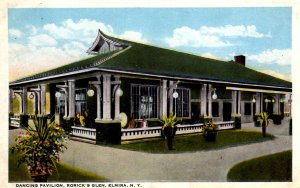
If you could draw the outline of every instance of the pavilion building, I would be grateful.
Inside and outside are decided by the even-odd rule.
[[[85,124],[83,129],[94,130],[98,123],[105,122],[122,122],[123,129],[154,129],[160,125],[160,120],[166,114],[173,112],[181,121],[181,125],[191,126],[202,123],[205,118],[211,119],[215,122],[226,122],[231,121],[233,117],[241,117],[241,123],[252,122],[256,114],[267,112],[271,118],[290,116],[291,110],[291,101],[292,83],[251,69],[246,67],[246,57],[242,55],[234,57],[234,61],[224,61],[207,58],[191,54],[121,39],[107,35],[99,30],[97,38],[87,52],[92,57],[14,81],[9,84],[9,91],[10,100],[9,111],[13,112],[13,102],[17,94],[20,100],[19,114],[28,114],[28,100],[33,100],[32,113],[57,115],[58,120],[71,119],[73,125],[77,115],[85,116],[85,123],[78,121],[74,124]]]

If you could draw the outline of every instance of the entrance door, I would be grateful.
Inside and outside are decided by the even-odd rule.
[[[223,102],[223,121],[230,121],[231,119],[232,105],[230,102]]]

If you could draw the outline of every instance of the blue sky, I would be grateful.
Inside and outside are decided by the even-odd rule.
[[[161,8],[137,8],[127,9],[121,8],[99,9],[40,9],[36,8],[30,9],[9,9],[8,15],[10,80],[12,80],[69,63],[87,57],[86,51],[90,46],[95,38],[99,28],[108,34],[115,36],[143,42],[155,45],[179,50],[222,60],[232,60],[234,55],[246,55],[247,59],[246,66],[285,79],[291,79],[291,34],[292,26],[291,21],[292,9],[288,7],[273,7],[271,8],[175,8],[171,9]],[[15,69],[21,65],[22,69]]]

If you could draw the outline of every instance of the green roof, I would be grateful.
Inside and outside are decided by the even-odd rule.
[[[56,75],[88,68],[98,68],[107,70],[124,71],[134,73],[145,73],[160,76],[165,76],[195,79],[208,80],[218,82],[227,82],[241,84],[249,84],[258,85],[262,87],[266,86],[271,87],[280,87],[290,90],[292,89],[292,83],[266,74],[264,74],[231,61],[230,62],[212,59],[190,54],[153,46],[149,45],[132,42],[130,42],[131,46],[123,50],[111,52],[96,56],[51,70],[46,72],[18,80],[11,83],[17,83],[19,82],[33,80],[37,78],[45,77],[51,75]]]

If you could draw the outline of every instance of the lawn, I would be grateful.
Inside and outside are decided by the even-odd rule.
[[[65,164],[60,163],[58,166],[59,176],[55,173],[48,178],[48,182],[79,182],[98,181],[107,181],[109,180],[104,177],[100,176],[82,170]],[[18,155],[16,154],[11,154],[10,152],[9,157],[9,182],[32,182],[32,180],[29,173],[28,172],[25,164],[21,164],[18,168],[17,165]]]
[[[176,135],[174,141],[174,146],[175,150],[168,151],[166,144],[166,140],[158,139],[154,139],[149,141],[145,141],[133,143],[118,145],[112,147],[114,147],[122,149],[138,151],[153,153],[174,153],[187,152],[200,151],[207,150],[218,149],[246,144],[265,141],[268,140],[273,139],[275,137],[269,134],[264,139],[261,132],[252,131],[232,130],[227,130],[225,131],[219,131],[215,142],[206,142],[202,136],[202,134],[184,135]]]
[[[229,171],[227,177],[228,181],[241,181],[245,182],[252,181],[263,182],[261,181],[267,182],[288,181],[292,181],[292,151],[290,150],[274,154],[263,156],[242,162],[232,167]]]

